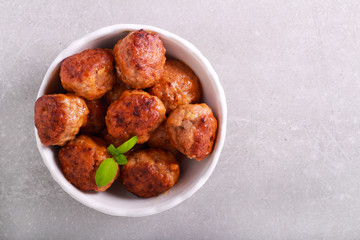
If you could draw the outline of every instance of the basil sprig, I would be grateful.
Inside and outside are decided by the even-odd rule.
[[[117,165],[113,158],[108,158],[102,162],[97,170],[95,177],[95,180],[98,187],[101,187],[106,185],[111,182],[111,180],[115,177],[117,170]]]
[[[124,153],[128,152],[130,149],[134,147],[137,142],[138,138],[137,136],[134,136],[117,148],[112,144],[111,143],[107,149],[107,151],[114,157],[112,158],[108,158],[103,161],[98,168],[95,176],[95,180],[98,187],[102,187],[110,183],[113,178],[115,177],[117,170],[117,164],[122,165],[128,164],[127,163],[127,159]]]

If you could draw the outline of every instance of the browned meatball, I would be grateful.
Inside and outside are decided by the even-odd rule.
[[[138,136],[138,143],[144,143],[149,139],[150,135],[161,123],[165,118],[165,108],[162,102],[157,97],[140,90],[135,90],[131,91],[126,91],[121,95],[119,99],[112,103],[107,110],[106,123],[109,134],[122,141],[125,141],[134,136]]]
[[[114,73],[113,58],[112,54],[108,50],[102,49],[88,49],[67,58],[62,62],[60,72],[61,83],[64,88],[65,89],[89,100],[94,100],[100,98],[108,91],[112,88],[116,78]]]
[[[122,177],[123,183],[128,190],[140,197],[144,197],[145,198],[155,196],[168,190],[177,182],[180,171],[179,165],[172,154],[159,149],[148,149],[136,152],[128,158],[128,162],[122,169]]]
[[[119,98],[123,92],[127,90],[131,90],[132,89],[120,80],[119,80],[117,81],[116,81],[112,89],[105,94],[105,97],[108,104],[110,104]]]
[[[181,105],[171,113],[166,122],[166,126],[172,143],[178,150],[189,157],[199,161],[205,158],[212,150],[217,129],[217,121],[214,116],[211,109],[206,104],[202,103],[203,104],[193,104]]]
[[[107,129],[106,129],[104,130],[103,130],[102,134],[102,138],[106,141],[108,145],[112,144],[116,147],[118,147],[125,142],[125,141],[114,138],[113,136],[108,133]]]
[[[89,113],[86,125],[79,130],[83,133],[93,134],[95,135],[101,133],[101,132],[105,127],[105,123],[106,109],[107,107],[103,99],[98,99],[96,100],[86,100],[86,104],[89,110]]]
[[[176,156],[180,154],[179,153],[176,148],[171,143],[168,132],[165,125],[165,122],[163,122],[151,135],[147,143],[148,143],[149,146],[153,148],[160,148],[166,151],[168,151],[172,153]]]
[[[129,35],[119,41],[115,46],[113,51],[115,59],[116,72],[119,78],[126,84],[132,88],[139,89],[147,88],[151,86],[160,79],[164,69],[165,59],[165,49],[162,42],[157,34],[153,32],[143,30],[139,30],[129,34]]]
[[[159,81],[154,84],[149,90],[149,93],[158,97],[161,99],[165,106],[168,113],[180,105],[199,102],[201,95],[201,88],[200,83],[198,78],[192,70],[186,65],[182,61],[168,59],[165,64],[165,69],[163,74]]]
[[[104,186],[99,188],[96,184],[95,178],[96,172],[102,161],[112,156],[107,152],[106,146],[104,141],[98,138],[81,135],[72,141],[68,143],[65,147],[61,148],[59,152],[59,161],[63,172],[68,181],[81,190],[86,191],[94,190],[95,191],[104,191],[111,186],[113,182],[119,175],[119,168],[117,164],[117,172],[115,178],[108,184]]]
[[[85,100],[72,94],[53,94],[49,95],[44,95],[37,100],[35,104],[35,125],[38,131],[39,138],[44,145],[63,145],[68,141],[74,139],[76,134],[79,132],[80,127],[85,125],[87,121],[87,116],[89,112]]]

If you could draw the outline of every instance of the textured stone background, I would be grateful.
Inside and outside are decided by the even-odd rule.
[[[360,4],[358,0],[319,1],[315,0],[293,1],[288,0],[258,1],[145,1],[1,1],[0,2],[0,159],[0,239],[360,239],[360,126],[360,27]],[[229,111],[226,143],[219,162],[211,178],[193,197],[174,208],[157,215],[141,218],[111,217],[88,208],[74,200],[57,185],[43,163],[35,144],[33,125],[33,106],[39,86],[49,65],[58,53],[74,40],[101,27],[119,23],[137,23],[158,26],[189,40],[208,58],[218,73],[226,93]]]

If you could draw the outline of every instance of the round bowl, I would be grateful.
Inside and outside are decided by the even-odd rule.
[[[75,41],[60,53],[51,64],[45,76],[41,85],[37,96],[38,98],[46,94],[54,93],[62,91],[59,76],[59,72],[61,61],[67,57],[90,48],[113,48],[117,41],[125,36],[131,31],[142,29],[146,29],[158,33],[165,46],[167,55],[181,60],[191,67],[199,78],[203,88],[203,101],[209,105],[218,121],[218,129],[216,141],[212,153],[200,162],[193,160],[186,159],[181,162],[181,171],[179,181],[173,188],[157,197],[149,198],[145,199],[137,197],[126,190],[118,180],[106,192],[92,193],[83,192],[79,190],[66,180],[59,166],[57,154],[59,147],[50,146],[48,147],[41,143],[35,127],[35,134],[38,148],[45,164],[49,170],[54,179],[62,188],[66,192],[76,200],[89,207],[104,213],[116,216],[129,216],[134,217],[145,216],[155,214],[171,208],[175,206],[191,196],[205,183],[213,171],[218,161],[225,139],[227,115],[227,109],[225,95],[216,73],[207,59],[201,54],[199,50],[190,43],[176,35],[159,28],[145,25],[125,24],[120,24],[102,28],[87,35]]]

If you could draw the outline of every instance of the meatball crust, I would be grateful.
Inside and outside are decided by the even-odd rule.
[[[80,129],[81,133],[85,133],[97,135],[98,134],[105,128],[105,127],[106,105],[103,99],[99,99],[95,100],[86,100],[86,104],[89,110],[89,112],[86,125]]]
[[[181,105],[186,104],[195,103],[199,101],[201,96],[201,86],[198,78],[195,74],[187,65],[180,61],[176,60],[168,59],[165,64],[164,72],[162,76],[159,81],[154,84],[149,90],[149,93],[158,97],[161,99],[165,106],[168,113]]]
[[[120,80],[117,80],[113,86],[113,88],[105,94],[105,97],[108,104],[110,104],[119,98],[123,92],[127,90],[131,90],[132,89]]]
[[[108,91],[112,88],[116,78],[114,72],[113,62],[114,62],[113,56],[110,51],[103,49],[88,49],[67,58],[61,63],[60,74],[61,83],[64,88],[65,89],[89,100],[94,100],[100,98]]]
[[[203,104],[193,104],[181,105],[171,113],[166,122],[166,126],[172,143],[178,150],[192,159],[195,159],[199,161],[205,158],[212,150],[217,129],[217,121],[214,116],[211,109],[206,104],[202,103]]]
[[[155,196],[168,190],[177,182],[180,171],[179,165],[174,156],[169,152],[158,149],[148,149],[146,150],[141,150],[136,152],[129,157],[128,162],[122,169],[122,177],[123,183],[128,190],[140,197],[146,198]]]
[[[86,124],[89,111],[84,99],[72,94],[52,94],[50,95],[44,95],[37,100],[35,104],[35,125],[37,129],[39,138],[43,144],[47,146],[52,145],[58,145],[62,146],[70,140],[74,139],[76,134],[79,132],[80,127]]]
[[[166,51],[160,38],[156,33],[149,31],[139,30],[131,33],[117,43],[114,48],[113,51],[115,59],[115,64],[117,76],[126,84],[132,88],[139,89],[148,88],[158,81],[163,73],[165,61],[165,53]]]
[[[119,99],[112,103],[107,110],[106,123],[109,134],[121,141],[125,141],[134,136],[138,136],[138,144],[146,142],[149,138],[151,133],[162,123],[165,118],[165,108],[162,102],[157,97],[140,90],[135,90],[131,91],[126,91],[121,95]]]
[[[171,143],[169,135],[165,125],[165,120],[151,135],[147,143],[148,143],[149,146],[153,148],[159,148],[172,153],[176,156],[180,154],[179,153],[176,148]]]
[[[68,143],[65,147],[61,148],[59,152],[59,161],[63,172],[67,180],[71,183],[76,187],[83,191],[104,191],[111,186],[113,182],[119,175],[119,168],[117,164],[117,172],[114,179],[108,184],[104,186],[99,188],[96,184],[95,178],[96,172],[102,161],[112,156],[107,152],[106,146],[104,141],[98,138],[81,135],[72,141]]]
[[[122,141],[113,137],[113,136],[108,133],[108,132],[107,129],[103,130],[102,135],[102,139],[104,139],[107,143],[108,145],[112,144],[116,147],[120,147],[119,146],[124,143],[124,141]]]

